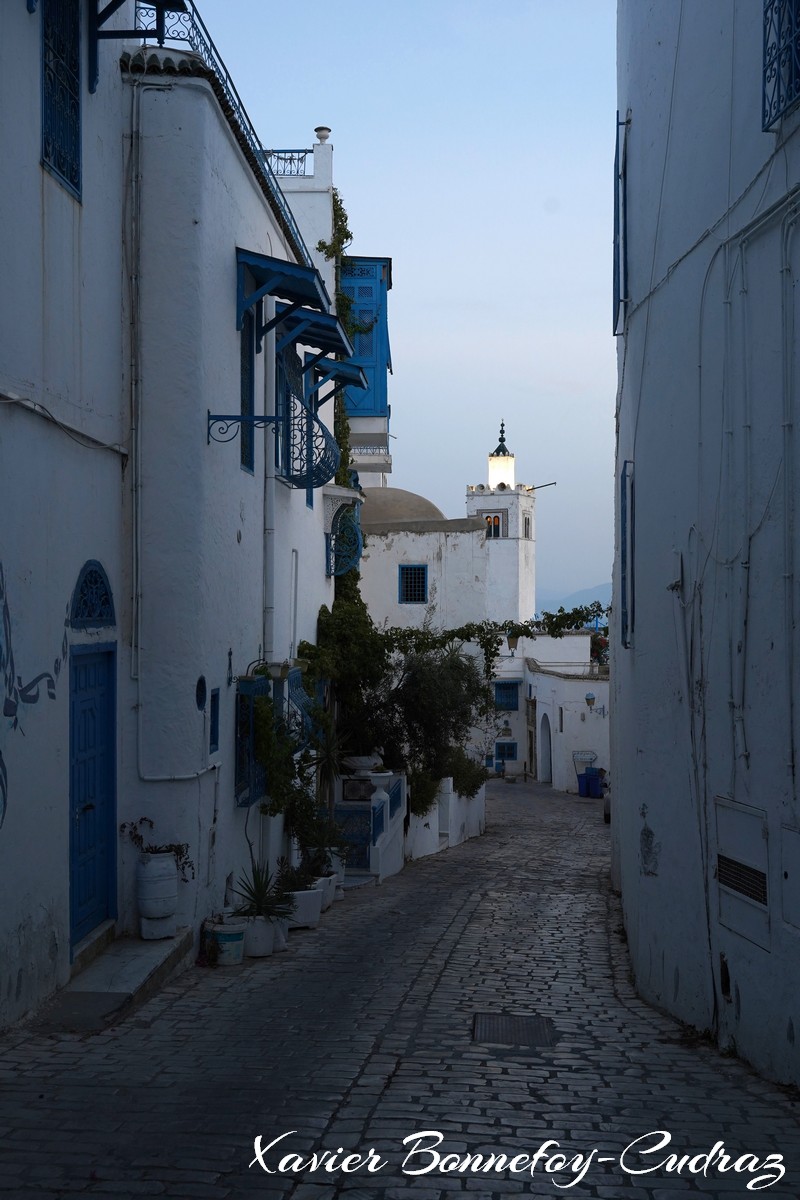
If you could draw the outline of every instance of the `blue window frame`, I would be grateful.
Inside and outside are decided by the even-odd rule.
[[[60,181],[63,186],[77,198],[81,198],[81,90],[80,67],[80,0],[44,0],[42,11],[42,137],[41,160],[43,166]]]
[[[628,120],[621,121],[617,112],[617,129],[614,172],[613,279],[613,333],[616,337],[624,332],[625,311],[628,300],[627,257],[626,237],[627,233],[626,155]]]
[[[423,604],[428,602],[427,564],[404,564],[399,566],[398,577],[398,597],[399,603],[416,604]]]
[[[240,376],[241,384],[241,441],[240,446],[241,468],[249,472],[254,472],[254,426],[253,419],[255,415],[255,320],[252,310],[248,310],[244,313],[240,340],[241,372]]]
[[[495,745],[495,758],[500,761],[517,761],[517,742],[497,742]]]
[[[219,726],[220,694],[219,689],[212,689],[210,699],[209,743],[209,753],[216,753],[219,749]]]
[[[495,681],[495,707],[500,710],[515,711],[519,709],[519,681]]]
[[[762,128],[767,131],[800,101],[800,0],[764,0],[764,14]]]
[[[622,647],[631,648],[634,628],[634,485],[633,462],[625,460],[620,476],[620,634]]]

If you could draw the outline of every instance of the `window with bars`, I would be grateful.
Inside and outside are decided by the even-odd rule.
[[[531,521],[531,517],[526,515],[523,519],[524,521],[524,537],[526,540],[530,540],[532,535]]]
[[[81,124],[80,61],[80,0],[43,0],[42,15],[42,133],[41,163],[77,198],[81,199]]]
[[[416,564],[412,565],[403,564],[399,566],[398,588],[399,592],[399,602],[412,604],[427,603],[428,595],[427,572],[427,565]]]
[[[519,683],[508,681],[497,681],[495,684],[495,706],[497,710],[516,711],[519,707]]]

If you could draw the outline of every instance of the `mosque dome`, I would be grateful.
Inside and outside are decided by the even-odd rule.
[[[365,498],[361,511],[361,525],[382,525],[388,523],[396,525],[406,522],[431,521],[442,521],[447,519],[437,506],[424,497],[404,489],[389,487],[370,487],[364,489]]]

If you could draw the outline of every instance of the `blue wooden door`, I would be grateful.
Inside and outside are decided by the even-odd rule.
[[[96,647],[73,647],[70,665],[70,874],[71,941],[73,946],[106,919],[115,915],[115,676],[113,651]]]

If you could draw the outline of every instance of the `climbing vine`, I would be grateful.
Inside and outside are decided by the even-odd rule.
[[[452,629],[376,627],[360,595],[356,570],[337,579],[337,593],[331,609],[320,609],[317,644],[301,643],[300,654],[309,661],[311,677],[328,679],[335,687],[343,733],[355,754],[369,754],[380,748],[386,766],[408,772],[412,790],[412,811],[422,814],[433,804],[440,780],[451,774],[461,795],[475,794],[486,775],[482,767],[463,748],[470,743],[473,731],[486,725],[494,716],[493,678],[496,662],[506,638],[560,637],[571,630],[581,629],[605,611],[600,603],[545,614],[528,622],[471,622]],[[479,654],[469,651],[469,646],[478,647]]]

